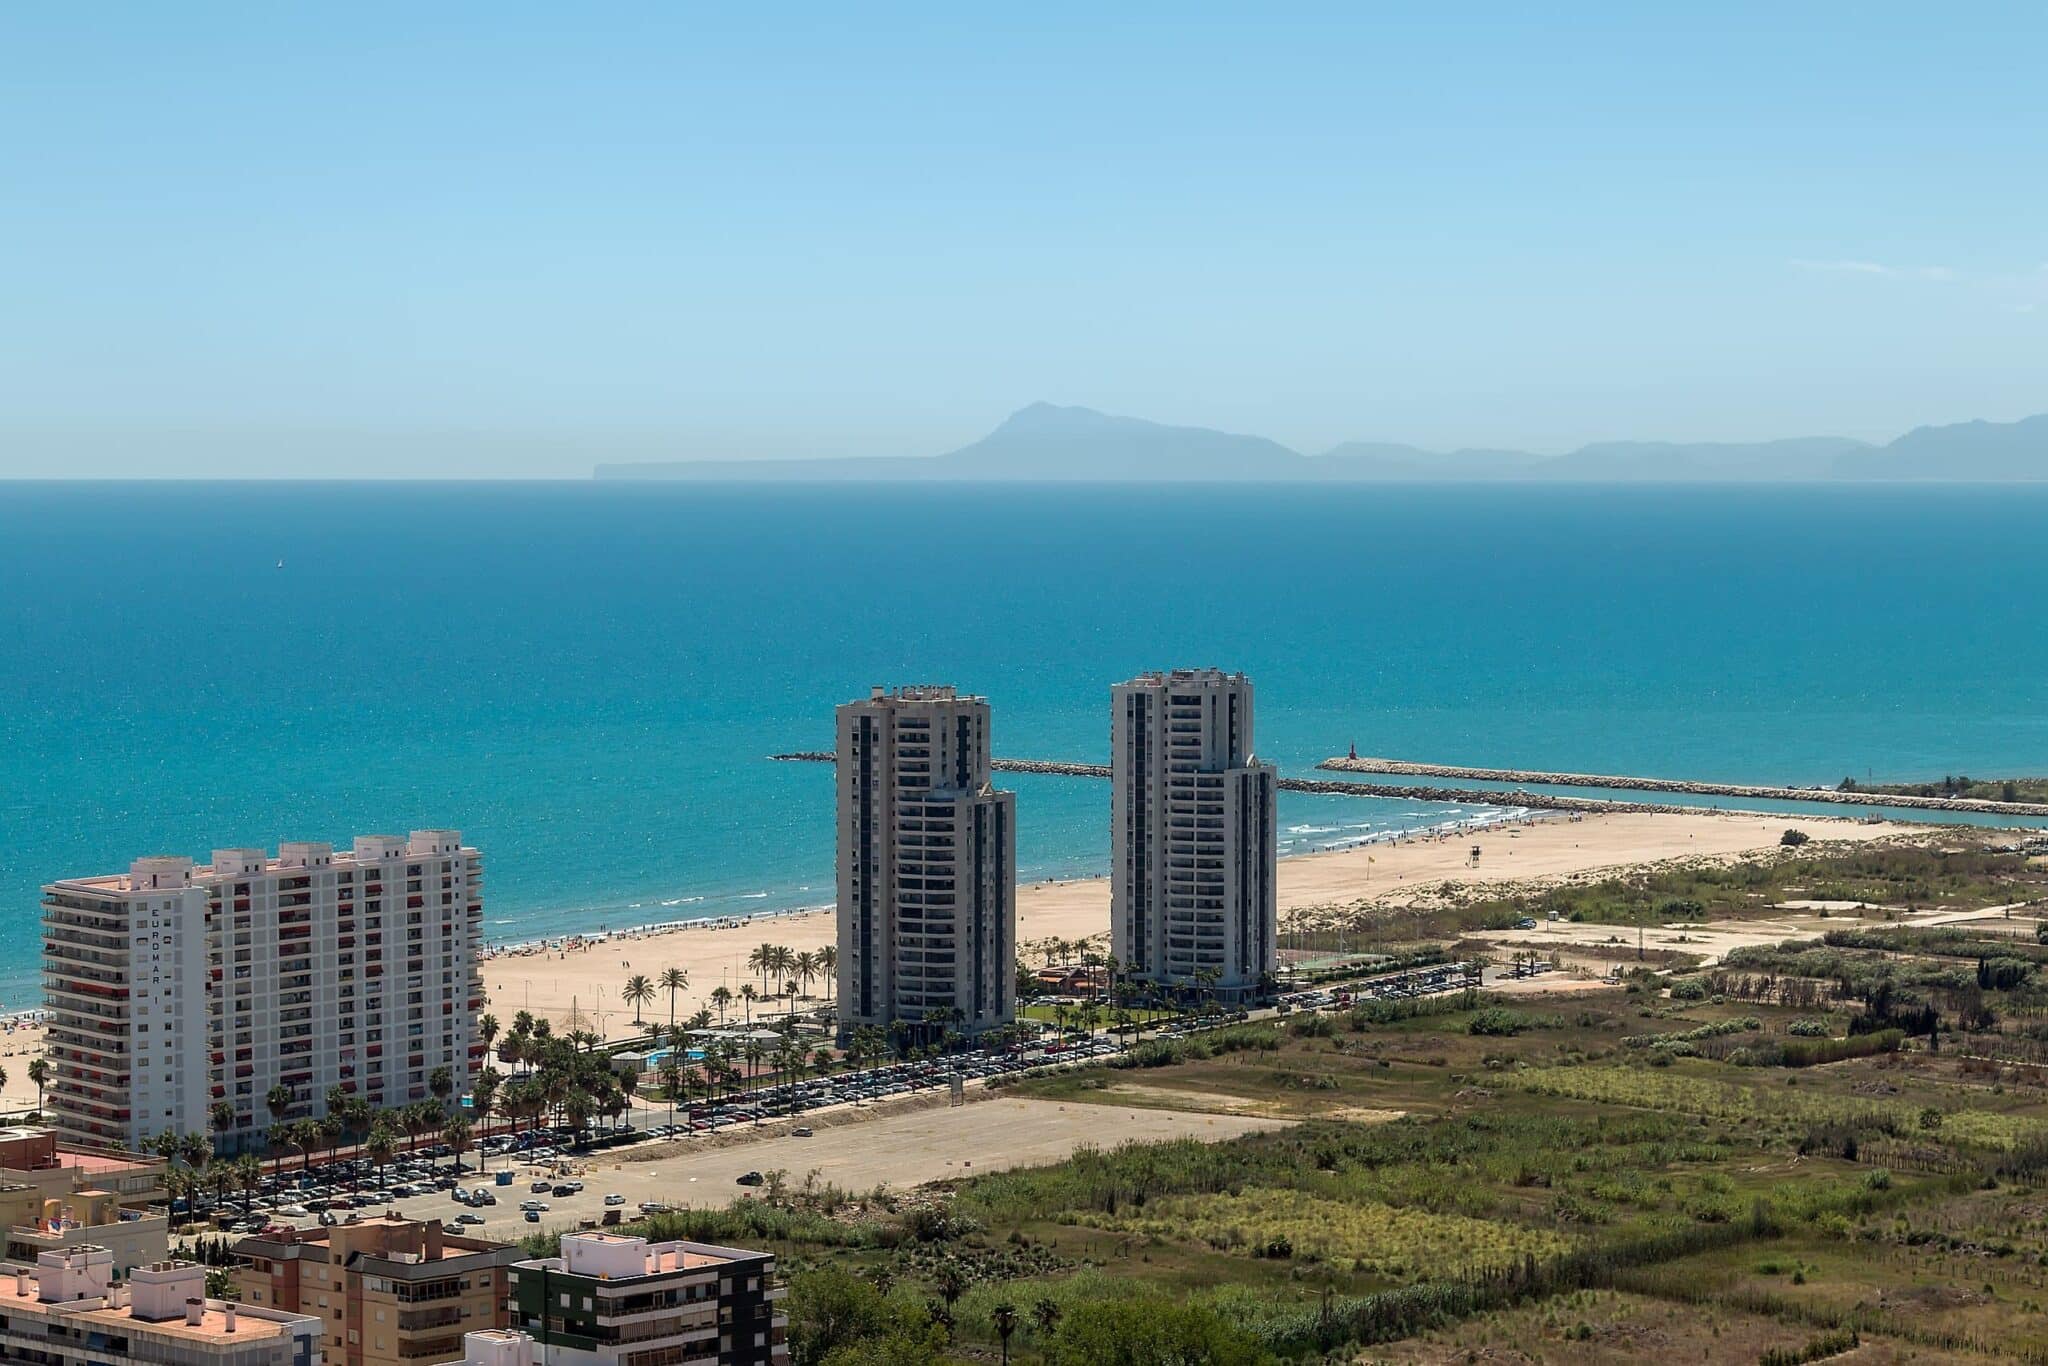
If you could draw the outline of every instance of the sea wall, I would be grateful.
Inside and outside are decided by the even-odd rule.
[[[1403,776],[1420,776],[1509,783],[1530,783],[1557,786],[1841,804],[1857,806],[1966,812],[2018,816],[2048,816],[2048,804],[1932,797],[1751,784],[1727,784],[1641,777],[1436,765],[1369,757],[1334,757],[1316,765],[1321,770]],[[1517,803],[1526,804],[1530,794],[1521,791],[1514,794]]]
[[[1662,804],[1620,799],[1603,799],[1534,792],[1400,785],[1299,778],[1279,778],[1276,785],[1282,791],[1467,805],[1480,805],[1578,813],[1642,812],[1697,815],[1716,808]],[[991,768],[998,771],[1109,779],[1110,766],[1050,761],[992,759]],[[779,761],[835,763],[833,753],[812,751],[777,754],[769,757]]]

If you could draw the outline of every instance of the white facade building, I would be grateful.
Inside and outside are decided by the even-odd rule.
[[[838,983],[841,1034],[865,1025],[885,1027],[897,1019],[926,1035],[948,1028],[971,1036],[1015,1020],[1015,794],[994,789],[990,777],[990,710],[982,697],[961,696],[951,687],[907,687],[890,693],[877,687],[869,699],[837,708]]]
[[[1112,688],[1112,861],[1111,952],[1131,979],[1171,988],[1212,989],[1227,1000],[1255,997],[1277,965],[1275,769],[1253,757],[1253,685],[1244,675],[1204,669],[1142,675]]]
[[[258,849],[219,849],[206,867],[185,858],[139,858],[127,874],[64,880],[44,888],[45,996],[52,1077],[47,1092],[52,1125],[67,1141],[132,1148],[159,1131],[216,1132],[210,1113],[223,1100],[235,1111],[228,1141],[247,1142],[277,1120],[325,1114],[327,1091],[337,1085],[385,1107],[427,1098],[432,1071],[447,1066],[459,1092],[482,1062],[475,1021],[481,1006],[482,857],[451,830],[422,830],[406,838],[365,835],[340,855],[325,843],[284,843],[275,859]],[[265,1097],[278,1084],[292,1092],[291,1108],[273,1115]]]
[[[317,1316],[281,1313],[206,1297],[206,1267],[188,1261],[163,1261],[134,1269],[125,1284],[115,1284],[113,1258],[103,1247],[80,1245],[41,1253],[35,1266],[0,1269],[0,1361],[49,1363],[53,1366],[313,1366],[318,1360],[323,1322]]]

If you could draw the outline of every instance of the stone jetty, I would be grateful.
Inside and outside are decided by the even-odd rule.
[[[1727,784],[1641,777],[1438,765],[1371,757],[1330,757],[1316,766],[1321,770],[1394,776],[1435,777],[1476,781],[1729,797],[1922,810],[1935,810],[2015,816],[2048,816],[2048,804],[1917,796],[1828,789],[1746,784]],[[1516,792],[1517,804],[1527,804],[1528,793]]]
[[[1603,799],[1521,790],[1471,789],[1280,777],[1276,784],[1280,790],[1306,793],[1452,804],[1526,808],[1533,810],[1597,814],[1624,812],[1692,814],[1725,809],[1734,814],[1780,814],[1619,799]],[[999,771],[1108,779],[1112,772],[1110,766],[1052,761],[993,759],[990,768]],[[832,752],[808,751],[770,755],[775,761],[836,763]]]

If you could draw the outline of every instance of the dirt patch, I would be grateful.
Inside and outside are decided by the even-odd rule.
[[[1120,1102],[1153,1106],[1188,1112],[1286,1119],[1299,1117],[1298,1110],[1281,1102],[1202,1091],[1187,1090],[1136,1083],[1118,1083],[1102,1091],[1080,1098],[1086,1103],[1113,1105]],[[1366,1123],[1387,1122],[1407,1115],[1405,1110],[1337,1106],[1315,1110],[1315,1117]]]
[[[1545,975],[1532,978],[1510,979],[1488,984],[1486,990],[1492,994],[1523,997],[1572,996],[1606,992],[1622,992],[1626,984],[1597,978],[1576,978],[1559,975]]]

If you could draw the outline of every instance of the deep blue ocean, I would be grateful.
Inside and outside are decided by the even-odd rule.
[[[1342,750],[1447,762],[1784,782],[2048,773],[2048,648],[2041,555],[2048,542],[2048,489],[691,487],[678,485],[0,485],[0,1008],[35,1003],[39,883],[124,868],[134,856],[453,825],[486,851],[488,933],[494,940],[830,901],[832,776],[826,766],[768,763],[771,751],[831,747],[833,705],[880,683],[952,682],[990,697],[999,755],[1104,761],[1109,684],[1148,667],[1215,664],[1254,675],[1259,751],[1293,773]],[[1022,871],[1030,877],[1096,873],[1106,866],[1106,784],[1016,775]],[[1470,814],[1405,803],[1284,795],[1281,820],[1297,850]]]

